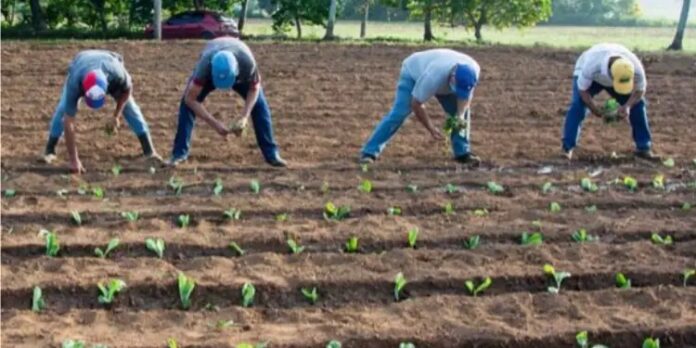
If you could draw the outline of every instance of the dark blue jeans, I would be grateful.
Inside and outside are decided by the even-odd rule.
[[[581,98],[577,84],[577,77],[573,79],[573,94],[571,104],[566,116],[563,132],[562,146],[565,151],[572,150],[577,144],[582,123],[586,115],[587,108]],[[651,134],[649,126],[645,99],[643,98],[631,108],[629,118],[632,129],[632,134],[636,147],[640,151],[646,151],[651,149]],[[590,95],[594,96],[604,90],[605,90],[622,105],[626,103],[631,95],[621,95],[616,93],[612,88],[603,86],[595,82],[593,82],[589,90]]]
[[[265,97],[263,89],[261,89],[257,101],[252,110],[251,117],[258,145],[266,161],[271,161],[279,157],[277,144],[275,143],[273,135],[271,112]],[[195,124],[195,114],[186,104],[183,97],[180,103],[177,132],[174,141],[174,145],[172,153],[172,159],[186,159],[189,153],[191,137]],[[207,83],[203,88],[197,99],[199,102],[203,102],[209,93],[215,89],[211,83]],[[250,85],[248,84],[237,84],[233,88],[242,98],[246,98]]]

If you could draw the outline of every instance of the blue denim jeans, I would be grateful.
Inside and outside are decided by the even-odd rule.
[[[412,112],[411,106],[412,94],[416,81],[402,70],[397,86],[395,99],[392,107],[388,114],[385,115],[377,126],[373,133],[362,149],[362,155],[377,158],[384,149],[389,141]],[[451,137],[451,142],[454,156],[458,157],[469,153],[469,142],[467,138],[463,137],[456,132],[452,132]],[[457,99],[455,94],[436,96],[445,112],[449,115],[457,114]]]
[[[576,147],[580,132],[582,123],[586,115],[587,108],[581,98],[577,84],[577,77],[573,79],[573,94],[571,104],[566,115],[563,132],[562,146],[565,151],[571,150]],[[651,134],[647,115],[646,100],[643,98],[631,108],[629,118],[632,129],[632,134],[637,150],[642,151],[650,150],[651,146]],[[588,91],[593,96],[605,90],[622,105],[626,103],[631,95],[621,95],[616,93],[612,88],[602,86],[594,81]]]

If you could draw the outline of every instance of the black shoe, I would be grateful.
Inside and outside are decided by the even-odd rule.
[[[651,161],[660,161],[661,157],[656,155],[650,150],[639,150],[634,153],[635,157]]]
[[[376,158],[375,157],[371,155],[363,154],[359,160],[359,163],[364,165],[367,164],[373,164],[376,160]]]
[[[465,164],[470,164],[477,165],[481,163],[481,158],[471,153],[470,153],[468,154],[467,154],[455,157],[455,161]]]
[[[287,164],[285,160],[280,157],[274,157],[276,158],[267,161],[268,164],[274,167],[287,167]]]

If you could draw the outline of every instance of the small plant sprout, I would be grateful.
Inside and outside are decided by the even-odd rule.
[[[590,346],[589,339],[587,331],[581,331],[576,334],[576,339],[577,347],[580,348],[608,348],[607,346],[599,344],[594,345]]]
[[[593,193],[598,191],[598,187],[590,178],[586,177],[582,179],[581,180],[580,186],[584,191]]]
[[[504,187],[496,182],[490,181],[487,184],[487,188],[490,193],[495,194],[500,194],[504,192]]]
[[[182,309],[186,310],[186,309],[190,308],[191,304],[190,297],[196,285],[194,280],[188,277],[183,273],[179,272],[177,280],[178,280],[178,288],[180,301]]]
[[[285,222],[288,220],[289,216],[287,213],[278,213],[274,218],[276,222]]]
[[[79,211],[74,210],[70,212],[71,220],[73,223],[79,226],[82,225],[83,221],[81,217],[81,215]]]
[[[65,199],[69,192],[67,189],[60,189],[56,191],[56,195],[61,198]]]
[[[686,202],[684,202],[681,207],[681,210],[686,211],[690,210],[692,207],[692,205],[690,203]]]
[[[673,244],[673,240],[671,236],[667,235],[664,237],[657,233],[652,233],[651,238],[651,242],[652,240],[653,244],[665,246],[671,245]]]
[[[224,187],[220,178],[216,178],[215,183],[214,181],[213,192],[214,196],[220,196],[223,191]]]
[[[111,169],[112,174],[115,176],[121,175],[120,174],[122,170],[122,166],[118,164],[115,164]]]
[[[476,217],[485,217],[489,215],[489,211],[485,208],[478,208],[480,209],[475,209],[472,214]]]
[[[35,286],[33,290],[32,303],[32,311],[35,312],[39,312],[46,308],[45,303],[43,299],[41,287]]]
[[[255,179],[252,179],[250,182],[249,187],[252,193],[257,194],[259,194],[261,190],[261,186],[259,180]]]
[[[521,245],[525,246],[538,245],[542,244],[543,242],[543,237],[541,233],[540,232],[536,232],[532,233],[524,232],[521,237]]]
[[[56,257],[60,249],[60,246],[57,235],[56,233],[46,229],[41,229],[39,233],[40,237],[44,238],[45,242],[45,252],[46,256],[51,257]]]
[[[623,183],[624,185],[629,191],[634,192],[635,192],[638,186],[638,183],[636,179],[632,177],[628,176],[626,176],[625,178],[624,176]]]
[[[61,347],[64,348],[84,348],[86,347],[84,342],[80,340],[77,340],[69,339],[64,341],[63,340]]]
[[[86,183],[81,183],[78,188],[77,191],[78,194],[81,195],[86,195],[89,188],[89,185]]]
[[[618,272],[615,277],[615,281],[617,288],[624,289],[630,289],[631,287],[631,280],[624,275],[623,273],[619,272]]]
[[[553,189],[553,184],[550,182],[546,182],[542,185],[541,190],[543,194],[547,194],[551,192]]]
[[[106,258],[110,252],[117,248],[120,243],[120,242],[119,238],[112,238],[108,243],[105,250],[101,250],[103,249],[97,247],[94,251],[95,255],[101,258]]]
[[[591,214],[597,212],[598,209],[597,209],[596,205],[592,205],[585,207],[585,209],[586,212]]]
[[[661,190],[665,189],[665,184],[664,186],[665,180],[665,179],[664,175],[660,174],[654,176],[652,182],[653,188],[659,189]]]
[[[447,202],[443,207],[443,213],[446,215],[453,215],[455,211],[454,208],[453,203],[451,202]]]
[[[549,211],[552,213],[557,213],[561,211],[561,206],[559,203],[555,202],[551,202],[549,206]]]
[[[365,173],[369,172],[369,165],[367,164],[361,164],[361,170],[364,174]]]
[[[327,181],[323,181],[323,182],[321,186],[320,191],[324,194],[328,193],[330,190],[330,185]]]
[[[348,253],[357,253],[359,248],[359,240],[357,236],[352,236],[346,241],[345,246],[345,251]]]
[[[642,348],[660,348],[660,340],[658,339],[651,338],[647,338],[643,341]]]
[[[342,345],[340,341],[335,340],[331,340],[331,341],[327,343],[326,348],[342,348]]]
[[[419,189],[418,185],[414,184],[410,184],[406,187],[406,191],[409,193],[417,193]]]
[[[126,287],[126,283],[122,280],[118,279],[110,279],[105,286],[100,282],[97,284],[100,294],[98,297],[98,302],[101,304],[109,305],[113,303],[114,297],[122,290]]]
[[[366,179],[362,180],[358,187],[358,190],[364,193],[371,193],[373,189],[373,185],[371,181],[369,179]]]
[[[95,198],[99,199],[103,199],[105,194],[105,192],[101,187],[97,186],[93,187],[92,188],[92,193]]]
[[[230,327],[234,326],[234,321],[232,320],[228,320],[220,319],[222,320],[218,320],[215,324],[215,328],[219,330],[223,330],[229,327]]]
[[[121,215],[125,220],[132,223],[132,222],[136,222],[139,218],[139,212],[135,211],[125,211],[127,212],[122,212]]]
[[[572,240],[578,243],[582,243],[598,241],[599,237],[592,235],[588,234],[587,230],[582,228],[577,230],[572,234]]]
[[[696,275],[696,269],[685,269],[682,273],[683,282],[683,286],[686,287],[689,281],[689,279]]]
[[[415,248],[416,246],[419,230],[417,227],[414,227],[409,230],[407,234],[407,245],[411,248]]]
[[[554,281],[554,286],[550,286],[547,288],[548,292],[556,294],[560,293],[561,286],[563,281],[571,276],[571,274],[567,272],[556,272],[553,266],[549,264],[545,264],[543,268],[543,272]]]
[[[250,307],[253,303],[255,296],[256,292],[255,288],[252,283],[247,282],[245,283],[244,283],[241,290],[242,298],[242,306],[245,307]]]
[[[317,301],[319,296],[318,295],[316,287],[313,287],[311,290],[306,288],[301,288],[301,292],[303,296],[310,304],[314,305]]]
[[[474,235],[463,241],[463,247],[468,250],[472,250],[477,248],[480,244],[480,236],[478,235]]]
[[[167,341],[167,348],[178,348],[178,343],[177,343],[176,339],[172,338],[168,338]]]
[[[394,295],[395,301],[399,301],[401,297],[401,294],[404,288],[407,283],[407,281],[404,276],[403,273],[399,272],[395,277],[394,284],[395,282],[394,289]]]
[[[303,252],[305,248],[304,246],[300,246],[291,236],[287,240],[287,244],[289,249],[292,254],[299,254]]]
[[[387,214],[390,216],[398,216],[402,215],[402,211],[400,207],[389,207],[387,210]]]
[[[181,194],[184,186],[184,183],[182,179],[175,176],[171,176],[168,182],[168,186],[174,191],[177,196]]]
[[[245,252],[236,242],[232,241],[233,242],[230,242],[228,246],[236,255],[240,257],[244,255],[245,253]]]
[[[326,202],[325,207],[323,215],[326,220],[332,220],[339,221],[344,219],[349,216],[351,210],[349,206],[337,206],[331,202]]]
[[[16,190],[12,189],[5,189],[3,194],[5,198],[11,198],[15,196],[16,194]]]
[[[466,280],[465,285],[471,295],[475,297],[481,292],[484,291],[489,288],[492,284],[492,280],[490,277],[486,277],[480,284],[476,285],[475,284],[473,280]]]
[[[410,342],[402,342],[399,344],[399,348],[416,348],[415,344],[414,344]]]
[[[670,157],[666,159],[661,163],[666,167],[669,168],[673,168],[675,165],[675,160],[671,157]]]
[[[190,216],[187,214],[182,214],[177,217],[178,226],[183,229],[188,227],[190,223]]]
[[[450,194],[454,194],[454,193],[458,192],[458,190],[456,186],[450,183],[444,186],[446,187],[444,189],[446,193]]]
[[[241,216],[241,210],[239,210],[234,208],[230,208],[226,210],[223,213],[224,218],[229,221],[235,221],[240,220]]]
[[[149,250],[155,253],[160,259],[164,257],[165,244],[163,240],[161,239],[148,238],[145,240],[146,248]]]

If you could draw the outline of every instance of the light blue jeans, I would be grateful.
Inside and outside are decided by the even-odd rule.
[[[402,70],[398,83],[394,103],[389,113],[384,116],[361,151],[363,156],[378,157],[384,149],[389,141],[412,112],[411,106],[412,94],[416,81]],[[456,132],[452,132],[451,139],[452,149],[455,157],[457,157],[469,154],[469,142],[467,138],[460,135]],[[449,115],[457,114],[457,99],[455,94],[448,94],[450,95],[437,96],[438,100],[445,112]]]

